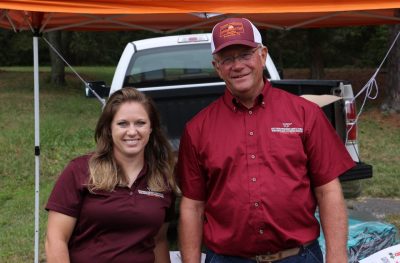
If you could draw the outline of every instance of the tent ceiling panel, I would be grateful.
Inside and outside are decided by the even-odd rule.
[[[337,27],[351,25],[370,25],[399,23],[400,19],[394,15],[396,9],[400,7],[400,0],[364,0],[360,1],[352,0],[300,0],[296,1],[288,0],[273,1],[269,0],[262,1],[258,0],[231,0],[227,1],[221,0],[182,1],[172,0],[167,1],[147,0],[123,0],[107,1],[103,0],[91,1],[84,0],[64,1],[20,0],[1,0],[0,5],[0,27],[20,31],[36,29],[43,32],[63,29],[92,31],[131,30],[141,29],[166,33],[190,28],[197,29],[208,29],[218,21],[230,16],[242,16],[250,19],[261,28],[290,29],[300,27],[304,28],[323,27]]]
[[[139,14],[162,13],[186,13],[203,12],[226,13],[290,13],[329,12],[359,10],[390,9],[399,7],[399,0],[299,0],[295,1],[291,0],[266,0],[262,1],[258,0],[187,0],[125,0],[67,0],[52,1],[44,0],[2,0],[0,6],[3,9],[16,10],[26,10],[40,12],[79,13],[104,14]]]

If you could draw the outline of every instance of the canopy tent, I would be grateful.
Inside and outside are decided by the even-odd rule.
[[[400,19],[394,15],[395,9],[400,7],[400,0],[301,0],[295,1],[289,0],[275,1],[267,0],[263,1],[255,0],[229,0],[225,1],[211,0],[194,1],[190,0],[185,1],[177,0],[163,1],[153,0],[129,0],[109,1],[105,0],[91,1],[84,0],[58,1],[34,0],[2,0],[0,4],[0,27],[12,29],[17,31],[34,29],[39,32],[46,32],[63,29],[76,30],[127,30],[142,29],[162,33],[169,33],[183,29],[204,28],[210,28],[215,22],[230,16],[244,16],[250,19],[259,27],[265,28],[288,29],[300,27],[334,27],[352,25],[370,25],[399,23]]]
[[[39,107],[39,70],[38,39],[41,33],[59,30],[107,31],[116,30],[145,30],[162,33],[170,33],[186,29],[211,28],[216,22],[228,17],[238,16],[250,18],[259,28],[270,28],[288,30],[295,28],[334,27],[353,25],[371,25],[400,23],[400,18],[395,16],[396,9],[400,7],[400,0],[284,0],[279,1],[265,0],[184,0],[112,0],[72,0],[68,1],[28,0],[1,0],[0,5],[0,28],[10,29],[16,32],[27,30],[33,31],[34,61],[34,100],[35,130],[35,262],[39,262],[39,186],[40,164]]]

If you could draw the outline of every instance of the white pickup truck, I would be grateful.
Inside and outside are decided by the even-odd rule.
[[[211,62],[212,58],[210,50],[211,34],[193,34],[161,37],[141,40],[128,43],[123,52],[115,72],[110,90],[110,94],[123,87],[135,87],[151,96],[156,103],[160,112],[163,125],[174,148],[178,149],[180,136],[186,122],[200,110],[218,97],[223,94],[225,85],[214,70]],[[353,91],[350,83],[340,80],[281,80],[277,70],[269,54],[266,61],[265,74],[274,87],[283,89],[297,95],[333,95],[341,98],[335,102],[327,105],[322,108],[331,123],[336,130],[356,164],[357,165],[339,178],[343,181],[354,180],[372,177],[372,166],[361,162],[358,146],[356,115],[356,110]]]

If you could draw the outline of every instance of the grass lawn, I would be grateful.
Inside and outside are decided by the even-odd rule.
[[[2,190],[0,194],[0,226],[1,230],[0,241],[0,262],[26,262],[33,261],[34,230],[34,179],[35,175],[34,144],[33,82],[32,72],[0,72],[0,144],[3,148],[0,152],[0,183]],[[46,75],[41,74],[40,101],[40,143],[41,147],[40,218],[41,257],[44,258],[43,238],[44,234],[47,214],[43,209],[56,178],[67,162],[73,157],[92,150],[94,146],[93,134],[95,125],[101,109],[101,104],[95,99],[88,99],[84,97],[83,85],[75,78],[67,77],[70,85],[62,89],[46,85]]]
[[[33,262],[34,229],[34,169],[35,165],[34,156],[33,76],[31,67],[0,68],[0,144],[2,148],[0,152],[0,185],[2,189],[0,193],[0,262]],[[40,75],[40,142],[41,148],[40,209],[40,244],[41,260],[45,261],[44,252],[44,237],[47,213],[43,210],[48,196],[59,173],[71,158],[90,151],[94,148],[93,134],[96,121],[101,111],[101,104],[95,99],[84,98],[84,88],[80,80],[70,74],[67,75],[68,86],[61,88],[52,86],[46,83],[49,77],[48,68],[43,68]],[[363,181],[362,196],[400,198],[400,181],[399,177],[400,149],[400,115],[388,116],[380,114],[375,107],[370,107],[362,116],[360,123],[361,155],[364,161],[374,166],[374,178]],[[110,85],[114,68],[79,68],[76,70],[89,80],[104,80]],[[392,215],[386,219],[399,225],[400,216]]]
[[[388,115],[382,114],[375,108],[370,108],[362,115],[360,123],[361,128],[359,133],[361,145],[361,151],[363,159],[373,165],[374,171],[374,178],[363,181],[364,190],[363,194],[367,196],[380,197],[400,197],[400,114],[394,115]]]

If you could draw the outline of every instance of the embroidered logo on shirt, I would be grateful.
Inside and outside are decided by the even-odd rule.
[[[271,127],[271,131],[274,133],[303,133],[303,128],[300,128],[292,127],[292,123],[290,122],[283,122],[282,125],[284,127]]]
[[[147,191],[143,190],[138,190],[138,193],[141,194],[149,196],[157,197],[160,198],[164,198],[164,194],[156,192],[150,191],[151,190]]]

